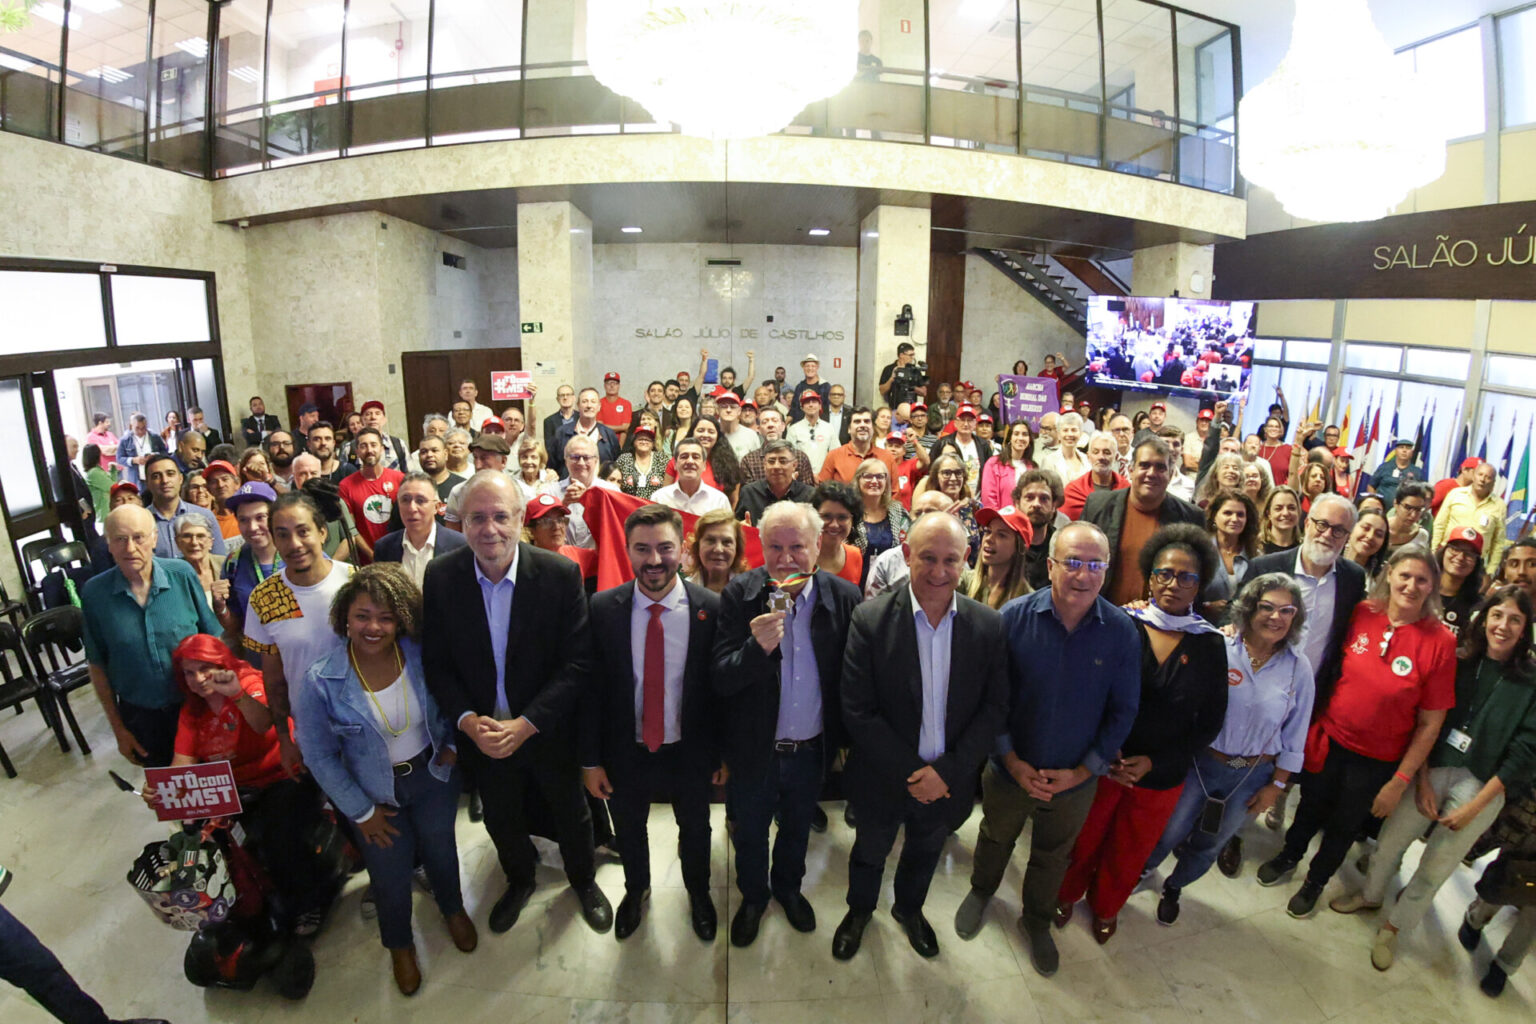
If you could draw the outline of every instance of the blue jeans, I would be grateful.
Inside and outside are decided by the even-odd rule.
[[[108,1018],[100,1005],[82,990],[52,952],[11,913],[0,905],[0,977],[24,990],[50,1013],[65,1024],[108,1024]]]
[[[1233,769],[1207,752],[1201,752],[1187,776],[1182,794],[1158,844],[1147,861],[1147,869],[1154,869],[1173,851],[1178,863],[1165,883],[1165,888],[1182,889],[1203,876],[1215,861],[1219,851],[1250,817],[1246,805],[1252,796],[1270,783],[1276,767],[1273,761],[1251,768]],[[1218,832],[1214,835],[1202,831],[1199,827],[1207,796],[1226,800]]]
[[[455,832],[455,822],[461,777],[456,770],[447,783],[437,780],[422,766],[395,780],[395,813],[389,822],[399,833],[388,848],[362,842],[362,853],[374,891],[382,943],[388,949],[412,948],[412,873],[418,861],[424,866],[440,911],[446,917],[463,910]]]
[[[782,901],[799,893],[804,873],[810,826],[823,784],[823,759],[822,740],[816,740],[791,753],[774,753],[761,777],[749,780],[733,775],[729,782],[736,819],[733,841],[737,862],[737,883],[744,903],[766,905],[771,894]],[[769,828],[777,815],[779,826],[772,853],[771,877],[768,841]]]

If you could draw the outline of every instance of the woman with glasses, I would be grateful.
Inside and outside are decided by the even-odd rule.
[[[1401,800],[1386,821],[1362,891],[1337,897],[1328,904],[1334,911],[1346,914],[1381,908],[1408,847],[1433,825],[1417,867],[1381,924],[1372,947],[1371,962],[1380,971],[1392,966],[1398,933],[1413,928],[1429,910],[1436,894],[1477,840],[1497,819],[1508,790],[1522,791],[1536,776],[1536,668],[1531,659],[1532,600],[1517,586],[1495,590],[1478,605],[1462,638],[1455,675],[1455,710],[1447,715],[1426,764],[1415,774],[1413,798]]]
[[[1288,902],[1287,912],[1298,919],[1311,916],[1324,886],[1338,869],[1360,829],[1371,816],[1383,820],[1397,808],[1435,744],[1447,712],[1455,703],[1455,640],[1438,618],[1438,569],[1432,555],[1423,547],[1407,546],[1393,554],[1366,598],[1356,607],[1344,636],[1340,675],[1309,734],[1300,802],[1280,852],[1257,870],[1260,885],[1277,886],[1289,881],[1315,835],[1322,832],[1322,841],[1309,866],[1303,884]]]
[[[893,496],[888,468],[882,460],[872,457],[866,459],[855,468],[853,482],[861,507],[861,533],[863,540],[863,565],[869,565],[880,554],[902,544],[910,525],[910,514]]]
[[[621,491],[648,500],[653,492],[665,484],[664,466],[665,460],[656,450],[655,444],[659,421],[655,415],[644,410],[639,417],[639,423],[627,439],[626,450],[620,453],[614,463],[619,473],[618,485]]]
[[[182,487],[181,496],[185,501],[203,508],[213,510],[213,497],[202,471],[192,471],[186,475]]]
[[[810,503],[822,518],[823,526],[817,557],[817,567],[861,587],[864,573],[864,555],[854,542],[860,539],[860,528],[863,506],[853,487],[833,481],[825,481],[817,485],[810,496]],[[883,466],[878,460],[870,459],[860,466]]]
[[[1156,914],[1159,924],[1173,925],[1179,916],[1181,891],[1207,873],[1219,852],[1247,821],[1273,807],[1293,775],[1301,770],[1307,729],[1314,701],[1314,674],[1299,646],[1307,619],[1301,589],[1288,573],[1268,573],[1248,581],[1231,604],[1231,619],[1236,631],[1224,642],[1228,688],[1226,712],[1219,734],[1196,756],[1168,825],[1144,867],[1155,871],[1171,852],[1178,862],[1164,883]]]
[[[1220,621],[1230,601],[1236,594],[1239,582],[1245,574],[1249,561],[1257,555],[1258,522],[1256,507],[1246,494],[1234,491],[1220,491],[1207,508],[1206,529],[1214,540],[1218,557],[1213,575],[1203,594],[1204,615],[1213,621]]]
[[[1389,529],[1386,546],[1389,557],[1400,548],[1410,545],[1417,545],[1427,549],[1430,544],[1430,533],[1423,523],[1432,495],[1432,489],[1427,485],[1415,480],[1405,482],[1399,487],[1389,515]]]
[[[1192,759],[1217,737],[1227,710],[1227,661],[1222,633],[1196,613],[1196,601],[1215,571],[1218,556],[1203,530],[1191,524],[1175,524],[1156,530],[1140,552],[1140,571],[1148,579],[1149,600],[1128,606],[1141,638],[1141,695],[1135,721],[1107,775],[1099,778],[1094,801],[1074,845],[1069,866],[1059,890],[1055,922],[1058,928],[1067,925],[1077,900],[1088,896],[1094,937],[1101,946],[1115,933],[1119,914],[1179,802]]]
[[[1441,568],[1439,580],[1439,593],[1441,600],[1441,620],[1453,634],[1458,636],[1470,620],[1472,613],[1481,599],[1486,578],[1482,561],[1484,543],[1481,534],[1471,527],[1460,527],[1448,532],[1444,543],[1437,553]]]
[[[222,623],[230,591],[229,581],[222,577],[226,556],[212,553],[213,536],[212,529],[205,517],[195,513],[183,513],[175,517],[172,526],[172,535],[182,560],[189,564],[197,575],[211,608]]]
[[[980,546],[980,529],[975,517],[975,511],[978,504],[972,495],[964,462],[956,454],[948,453],[935,458],[930,464],[928,474],[914,491],[914,499],[931,491],[937,491],[953,502],[952,511],[962,522],[970,539],[967,562],[973,566]],[[866,545],[866,560],[872,563],[874,559],[868,555]],[[866,511],[866,539],[868,518]]]

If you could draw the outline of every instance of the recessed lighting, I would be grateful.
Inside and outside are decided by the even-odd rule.
[[[84,73],[87,77],[91,77],[106,81],[111,84],[116,84],[132,79],[132,75],[115,67],[104,65]]]
[[[642,233],[643,229],[638,226],[624,226],[620,229],[622,233],[629,234],[637,234]]]
[[[815,237],[823,237],[829,235],[831,230],[818,227],[814,228],[808,229],[808,235]]]
[[[60,5],[53,3],[43,3],[32,9],[34,14],[55,24],[63,26],[65,19],[64,10]],[[75,11],[71,11],[68,20],[71,30],[79,30],[82,26],[83,20],[80,14]]]
[[[260,79],[260,73],[255,69],[248,65],[241,65],[230,69],[228,74],[232,77],[251,84],[257,83]]]
[[[206,57],[208,52],[207,39],[200,37],[191,37],[175,43],[175,47],[199,59]]]

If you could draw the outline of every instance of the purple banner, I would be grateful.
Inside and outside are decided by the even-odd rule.
[[[1058,384],[1056,379],[1049,377],[1021,376],[1004,374],[997,377],[1000,408],[1007,422],[1028,421],[1032,431],[1038,432],[1041,418],[1046,414],[1059,411]]]

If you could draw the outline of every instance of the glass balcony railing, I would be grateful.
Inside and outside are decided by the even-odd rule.
[[[211,8],[195,0],[65,0],[32,8],[26,28],[0,37],[0,127],[211,178],[403,148],[555,136],[671,132],[638,104],[603,87],[586,66],[584,0],[234,0]],[[1063,161],[1229,193],[1237,188],[1236,98],[1240,92],[1237,27],[1147,0],[861,0],[856,75],[842,92],[810,105],[782,130],[786,134],[942,146]]]

